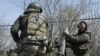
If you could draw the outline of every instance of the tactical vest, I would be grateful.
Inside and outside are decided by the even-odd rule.
[[[37,13],[33,14],[35,13],[31,14],[30,14],[28,18],[27,33],[27,34],[32,35],[45,36],[46,36],[46,32],[47,32],[46,28],[45,19],[43,18],[44,17]]]
[[[32,13],[28,14],[22,15],[19,17],[19,22],[21,31],[21,35],[19,36],[23,37],[27,37],[29,35],[42,36],[46,36],[47,31],[46,26],[46,20],[45,19],[41,14],[37,13]]]
[[[76,50],[79,51],[79,52],[84,54],[90,49],[92,45],[90,44],[92,43],[91,34],[90,32],[85,32],[85,34],[88,34],[90,38],[91,39],[86,42],[86,43],[76,46]],[[74,48],[75,48],[75,47],[74,46]]]
[[[20,27],[22,31],[22,37],[23,37],[25,38],[21,38],[20,41],[20,42],[22,46],[21,46],[17,49],[19,53],[20,51],[18,50],[22,50],[29,53],[34,54],[38,53],[42,54],[46,53],[46,46],[48,43],[46,35],[47,30],[46,32],[46,24],[45,20],[42,15],[41,15],[37,13],[32,13],[30,14],[29,14],[21,16],[20,21],[21,27]]]

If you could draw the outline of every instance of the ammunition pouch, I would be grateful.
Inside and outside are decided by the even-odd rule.
[[[21,44],[22,42],[21,46],[22,47],[18,49],[22,49],[19,51],[24,51],[31,54],[38,54],[36,53],[43,55],[41,54],[45,54],[47,49],[46,48],[47,44],[48,44],[47,40],[45,36],[27,36],[29,37],[25,37],[23,38]]]

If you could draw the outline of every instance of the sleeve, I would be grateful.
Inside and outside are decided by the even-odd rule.
[[[18,32],[20,28],[20,21],[21,15],[20,18],[19,16],[11,27],[10,31],[13,39],[16,43],[18,42],[20,38],[19,37]]]
[[[87,42],[90,38],[91,37],[87,34],[83,34],[82,36],[74,35],[67,34],[66,37],[67,35],[66,40],[67,40],[71,42],[73,44],[82,44]]]

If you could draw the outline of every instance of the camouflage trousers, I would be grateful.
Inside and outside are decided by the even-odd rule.
[[[38,54],[40,53],[35,54],[29,53],[24,51],[19,54],[17,55],[20,56],[46,56],[46,54]]]
[[[83,53],[81,53],[77,51],[73,51],[74,55],[75,56],[89,56],[89,52]]]
[[[23,40],[22,38],[22,43],[29,43],[27,44],[22,45],[21,49],[22,49],[18,54],[18,56],[45,56],[46,54],[46,50],[47,40],[45,36],[28,36],[28,39],[26,36]],[[32,44],[29,44],[30,43]],[[34,43],[34,44],[33,45],[33,43]]]
[[[76,56],[89,56],[89,53],[85,53],[87,54],[73,54]]]

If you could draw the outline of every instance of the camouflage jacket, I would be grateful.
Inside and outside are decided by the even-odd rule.
[[[31,16],[30,15],[34,14],[33,12],[32,14],[25,14],[25,15],[22,15],[18,17],[12,26],[11,26],[11,34],[15,42],[18,42],[20,40],[20,37],[27,37],[28,33],[30,34],[31,31],[34,36],[34,33],[33,32],[35,32],[35,35],[46,35],[46,33],[47,31],[46,31],[47,29],[46,29],[47,23],[44,17],[40,14],[38,13],[37,14],[39,14],[39,17],[38,18],[39,18],[39,21],[35,21],[35,19],[30,19],[30,23],[27,22],[29,21],[28,17],[30,17],[31,18]],[[20,34],[20,37],[19,36],[18,32],[19,32],[19,30],[21,30],[21,32],[20,32],[21,34]],[[38,27],[42,24],[41,28]],[[38,29],[39,31],[37,31],[35,32],[35,30],[37,30]],[[30,24],[30,26],[27,25]],[[37,26],[36,24],[38,24]],[[42,24],[43,21],[43,24]],[[42,18],[40,19],[40,18]],[[31,22],[32,21],[32,23]],[[28,28],[30,28],[28,29]],[[36,13],[36,12],[35,12]],[[39,29],[38,28],[39,28]]]
[[[66,37],[66,41],[67,40],[71,43],[72,43],[74,48],[79,49],[90,49],[91,47],[92,40],[91,37],[91,32],[86,32],[84,33],[79,35],[77,34],[73,36],[69,35],[68,36],[70,37]]]
[[[77,35],[65,34],[64,33],[64,37],[63,37],[60,45],[59,52],[57,53],[64,55],[65,51],[65,48],[68,47],[72,48],[73,50],[73,48],[76,49],[89,49],[91,45],[91,33],[90,32],[86,32],[80,35],[76,34]]]

